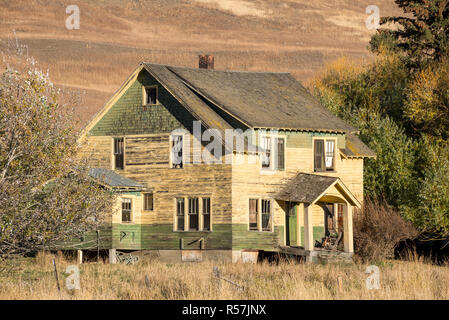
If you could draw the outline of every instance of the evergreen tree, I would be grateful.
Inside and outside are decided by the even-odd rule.
[[[404,12],[406,16],[394,16],[382,17],[380,23],[384,28],[379,29],[377,34],[374,35],[370,43],[372,51],[377,52],[381,46],[397,49],[405,54],[407,58],[407,62],[411,70],[418,69],[425,65],[430,61],[440,60],[443,57],[447,56],[449,51],[449,0],[395,0],[395,2]],[[398,28],[389,28],[393,26]]]

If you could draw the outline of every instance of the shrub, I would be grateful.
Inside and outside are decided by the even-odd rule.
[[[418,233],[411,223],[403,219],[399,213],[393,209],[384,201],[378,201],[366,200],[362,209],[354,215],[353,223],[354,233],[354,244],[355,252],[364,262],[377,262],[394,257],[394,250],[400,241],[408,239],[412,239],[416,237]]]

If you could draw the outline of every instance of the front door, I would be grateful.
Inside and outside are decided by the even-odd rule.
[[[298,207],[297,203],[292,202],[288,202],[287,204],[286,227],[287,225],[286,235],[287,241],[287,245],[292,246],[296,246],[297,244],[297,219]]]

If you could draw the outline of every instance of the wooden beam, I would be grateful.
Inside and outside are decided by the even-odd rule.
[[[312,211],[309,205],[307,204],[303,204],[304,226],[304,246],[305,250],[309,251],[313,251],[314,250],[313,237],[313,232],[312,215]]]

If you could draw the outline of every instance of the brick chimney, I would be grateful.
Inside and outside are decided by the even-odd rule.
[[[208,55],[199,55],[199,68],[202,69],[214,69],[214,56],[212,55]]]

